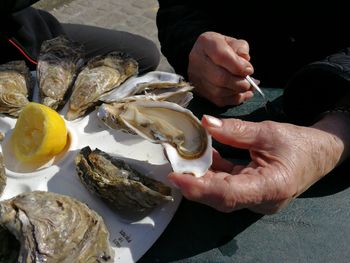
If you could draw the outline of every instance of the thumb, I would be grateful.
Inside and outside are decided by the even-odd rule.
[[[220,119],[207,115],[203,115],[202,124],[215,139],[221,143],[235,147],[244,149],[248,149],[264,141],[261,137],[262,132],[261,127],[258,123],[243,121],[239,119]]]

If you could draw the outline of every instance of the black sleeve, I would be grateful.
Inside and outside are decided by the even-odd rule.
[[[300,69],[288,83],[284,95],[284,110],[288,117],[291,118],[291,121],[298,124],[309,125],[313,123],[320,114],[337,106],[339,106],[339,102],[342,101],[343,106],[350,106],[350,101],[344,101],[343,98],[350,96],[350,48],[346,48],[338,53],[329,56],[324,60],[312,63]]]
[[[1,0],[0,3],[0,15],[7,15],[21,10],[25,8],[30,6],[36,2],[40,1],[38,0]]]
[[[158,38],[161,44],[161,50],[165,57],[166,57],[177,73],[187,77],[188,56],[198,36],[202,33],[207,31],[211,31],[215,29],[215,23],[205,7],[205,0],[201,1],[183,0],[158,0],[159,4],[159,9],[157,15]]]

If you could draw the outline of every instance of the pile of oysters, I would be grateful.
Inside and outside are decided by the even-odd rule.
[[[63,35],[43,43],[38,60],[35,82],[24,61],[13,61],[0,66],[0,113],[16,118],[27,103],[35,100],[61,113],[67,121],[76,121],[96,109],[97,116],[105,124],[107,129],[115,129],[142,137],[151,142],[161,144],[172,167],[175,172],[188,172],[200,177],[207,171],[212,162],[211,138],[196,117],[186,107],[192,98],[192,86],[179,75],[155,71],[138,77],[138,63],[128,55],[117,51],[94,57],[86,61],[83,46],[68,39]],[[22,194],[12,199],[0,202],[0,234],[6,229],[13,233],[20,242],[20,253],[17,260],[27,262],[62,262],[56,257],[64,254],[56,252],[58,248],[67,251],[64,255],[79,256],[80,262],[111,262],[113,255],[108,243],[108,233],[101,218],[93,211],[78,201],[68,197],[46,192],[32,192]],[[121,216],[135,221],[145,216],[153,209],[163,203],[173,200],[170,187],[146,176],[116,157],[99,149],[91,149],[87,146],[81,149],[75,157],[76,172],[82,183],[92,193],[100,197]],[[6,177],[2,157],[0,152],[0,195],[6,184]],[[72,243],[80,243],[77,247],[63,247],[64,239],[71,239]],[[63,239],[51,247],[49,240],[58,234]],[[68,225],[72,226],[63,232],[60,228]],[[67,258],[65,262],[74,262]]]

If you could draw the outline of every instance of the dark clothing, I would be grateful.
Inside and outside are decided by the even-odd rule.
[[[160,57],[159,52],[155,44],[149,40],[140,36],[125,32],[100,28],[91,26],[67,24],[61,24],[57,19],[47,12],[30,7],[30,5],[38,1],[25,1],[1,0],[0,5],[0,64],[13,60],[25,59],[27,55],[26,62],[31,69],[35,69],[35,64],[31,63],[31,59],[35,61],[39,53],[41,44],[44,40],[51,39],[62,34],[66,34],[71,39],[84,44],[87,58],[115,50],[118,50],[127,53],[139,62],[139,72],[141,73],[157,69]],[[20,50],[22,50],[26,55],[25,57]]]
[[[255,69],[254,77],[261,80],[261,85],[267,87],[287,87],[285,94],[285,111],[294,120],[303,123],[309,123],[321,112],[329,108],[350,89],[350,57],[347,49],[350,45],[350,35],[345,33],[348,29],[348,15],[340,3],[305,1],[253,1],[228,1],[159,0],[160,7],[157,16],[157,23],[162,52],[167,58],[169,62],[179,74],[187,76],[188,56],[195,41],[200,34],[207,31],[213,31],[237,38],[246,40],[250,46],[251,62]]]

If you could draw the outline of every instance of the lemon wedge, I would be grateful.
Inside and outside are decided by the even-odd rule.
[[[27,163],[48,161],[61,152],[66,147],[68,132],[65,122],[61,116],[54,110],[44,105],[30,101],[22,110],[19,116],[10,140],[12,145],[14,154],[18,160]]]

